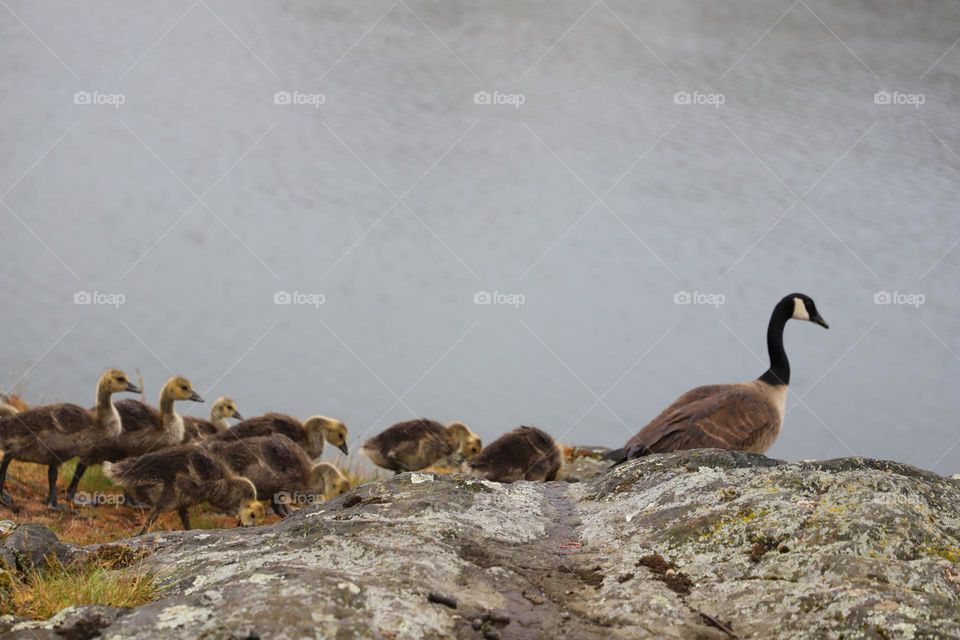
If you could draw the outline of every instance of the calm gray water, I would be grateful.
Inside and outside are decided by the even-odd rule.
[[[213,0],[142,3],[7,0],[0,13],[2,151],[0,165],[0,231],[3,241],[0,383],[36,402],[61,399],[92,403],[95,379],[106,365],[142,372],[152,398],[172,370],[189,376],[205,396],[232,395],[246,415],[270,410],[339,416],[359,438],[412,415],[464,420],[488,440],[518,424],[537,424],[566,441],[617,446],[681,392],[697,384],[748,380],[766,369],[764,331],[773,303],[792,290],[812,295],[832,329],[791,322],[785,337],[794,372],[786,424],[770,455],[791,459],[860,455],[893,458],[942,472],[960,472],[958,277],[960,266],[960,120],[960,5],[953,1],[905,2],[603,2],[265,2]],[[523,305],[474,304],[481,290]],[[683,291],[716,301],[722,305],[673,303]],[[323,304],[273,304],[283,291]],[[83,290],[100,303],[123,297],[123,305],[73,303]],[[877,292],[897,292],[889,304],[874,304]]]

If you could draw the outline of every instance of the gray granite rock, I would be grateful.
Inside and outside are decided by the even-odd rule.
[[[847,638],[960,638],[960,486],[959,482],[899,464],[855,458],[789,464],[759,456],[705,449],[633,461],[584,482],[498,484],[461,477],[412,473],[369,484],[268,527],[154,534],[125,542],[153,550],[145,562],[166,588],[161,600],[97,620],[104,638],[202,637],[207,638]],[[13,632],[54,630],[64,619],[43,622],[15,622],[6,627]]]

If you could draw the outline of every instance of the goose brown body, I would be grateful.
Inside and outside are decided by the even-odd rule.
[[[287,504],[309,504],[339,495],[350,488],[349,482],[337,468],[326,462],[315,463],[301,447],[284,435],[275,434],[265,437],[255,437],[232,440],[215,440],[204,444],[205,449],[227,464],[232,471],[253,481],[260,499],[270,500],[278,514],[285,516],[288,512]]]
[[[330,442],[344,453],[348,453],[347,436],[347,428],[341,421],[323,416],[313,416],[302,422],[291,416],[279,413],[268,413],[263,415],[245,420],[212,437],[213,440],[230,441],[254,437],[265,437],[277,434],[283,435],[297,444],[313,459],[320,458],[324,449],[324,441]]]
[[[121,421],[112,399],[112,394],[123,391],[140,392],[123,371],[109,368],[100,378],[97,385],[97,404],[92,410],[73,404],[63,403],[32,408],[0,419],[0,446],[5,454],[0,465],[0,501],[11,507],[13,502],[3,491],[7,469],[12,460],[48,465],[49,492],[47,503],[56,508],[56,479],[59,465],[76,456],[86,454],[101,442],[115,438],[121,432]]]
[[[563,454],[553,437],[538,428],[526,426],[522,426],[501,436],[482,450],[476,457],[465,465],[468,473],[496,482],[512,482],[520,480],[543,481],[551,481],[555,479],[563,463]]]
[[[396,472],[416,471],[430,466],[460,451],[468,458],[479,452],[481,446],[480,439],[467,428],[463,423],[455,422],[447,426],[435,421],[421,418],[405,421],[394,425],[366,441],[360,451],[377,466]]]
[[[145,533],[161,513],[176,509],[186,530],[190,528],[188,507],[204,502],[224,511],[236,514],[244,527],[262,521],[264,516],[263,505],[257,502],[256,488],[251,481],[232,472],[227,465],[197,445],[183,444],[113,463],[107,462],[103,467],[107,476],[124,487],[127,493],[140,503],[152,507],[140,534]]]

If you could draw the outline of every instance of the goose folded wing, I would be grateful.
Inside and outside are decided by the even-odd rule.
[[[709,395],[681,406],[674,406],[672,412],[666,411],[631,440],[631,444],[648,452],[665,452],[697,448],[716,448],[746,450],[768,430],[775,427],[779,419],[776,409],[767,401],[746,390],[732,390],[725,393]]]
[[[264,441],[260,451],[267,466],[272,469],[281,470],[295,469],[303,464],[303,456],[298,456],[298,450],[299,446],[288,438],[281,436]]]

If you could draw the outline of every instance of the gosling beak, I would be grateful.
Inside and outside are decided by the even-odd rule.
[[[235,410],[232,417],[238,420],[239,421],[243,421],[244,419],[240,412],[236,411]]]
[[[344,453],[342,454],[348,455],[349,451],[348,444],[345,442],[344,444],[337,447],[339,449]]]
[[[134,384],[130,382],[128,382],[127,386],[125,390],[125,391],[133,393],[142,393],[142,391],[139,387]]]
[[[192,391],[191,395],[188,399],[195,402],[203,403],[204,401],[202,397],[195,391]]]
[[[826,329],[829,329],[829,325],[827,323],[818,312],[810,319],[810,320],[816,324],[820,325]]]

